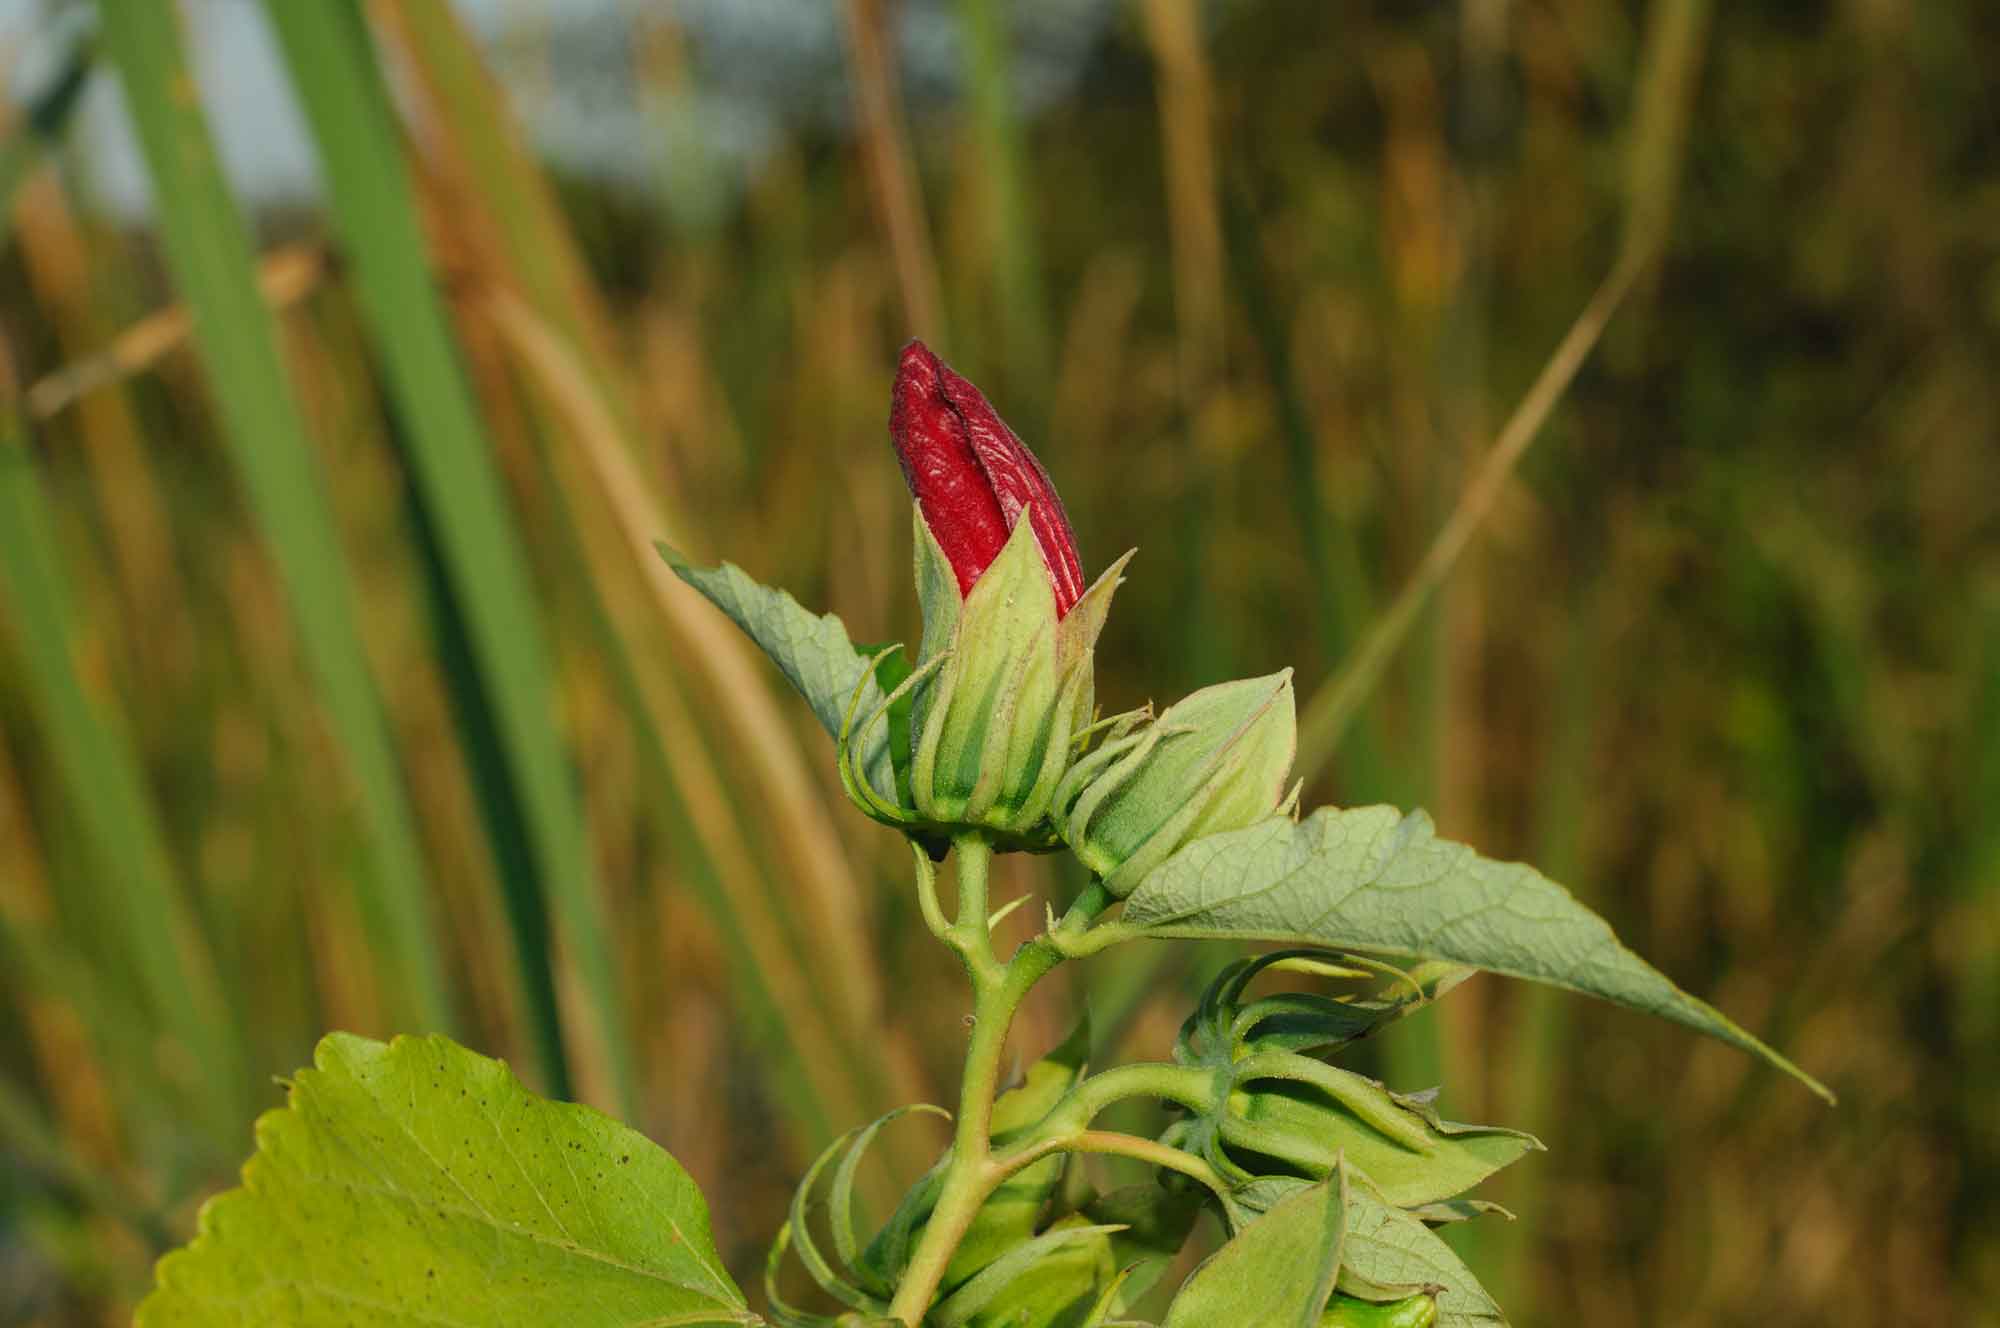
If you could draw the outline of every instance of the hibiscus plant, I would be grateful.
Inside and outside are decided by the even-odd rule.
[[[240,1188],[207,1203],[193,1244],[164,1258],[140,1325],[576,1324],[588,1328],[728,1324],[1054,1328],[1125,1323],[1211,1214],[1221,1243],[1172,1293],[1165,1328],[1274,1325],[1451,1326],[1504,1323],[1503,1314],[1434,1229],[1496,1211],[1466,1191],[1541,1144],[1522,1132],[1443,1119],[1431,1091],[1399,1091],[1338,1064],[1348,1047],[1436,1000],[1477,970],[1549,984],[1665,1017],[1755,1054],[1826,1094],[1789,1061],[1623,947],[1602,920],[1528,866],[1491,861],[1435,835],[1428,816],[1377,806],[1299,812],[1291,671],[1206,687],[1162,709],[1099,714],[1092,656],[1131,553],[1090,579],[1049,474],[974,386],[916,341],[902,351],[889,428],[914,500],[915,578],[924,626],[916,651],[857,649],[838,617],[815,615],[731,565],[702,569],[663,549],[674,569],[759,644],[832,736],[841,784],[862,812],[908,837],[916,901],[931,932],[960,959],[972,993],[964,1069],[948,1147],[877,1229],[857,1218],[857,1169],[880,1133],[909,1106],[840,1137],[810,1166],[770,1250],[764,1314],[755,1313],[718,1258],[703,1197],[676,1161],[641,1135],[586,1107],[536,1099],[502,1065],[432,1035],[380,1043],[335,1033],[291,1083],[288,1106],[265,1115]],[[1057,967],[1138,940],[1261,943],[1272,948],[1226,965],[1188,1016],[1168,1060],[1090,1068],[1087,1026],[1003,1084],[1008,1029],[1030,988]],[[1004,852],[1071,852],[1091,882],[1008,956],[997,952],[988,866]],[[1100,1127],[1105,1108],[1135,1097],[1168,1104],[1172,1123],[1151,1137]],[[1083,1153],[1134,1159],[1151,1179],[1098,1193],[1077,1164]],[[792,1305],[795,1264],[824,1296]]]

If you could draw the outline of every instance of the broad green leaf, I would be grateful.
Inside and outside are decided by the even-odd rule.
[[[1380,807],[1319,810],[1299,824],[1280,816],[1246,829],[1196,840],[1152,872],[1128,899],[1121,925],[1157,937],[1221,937],[1312,944],[1372,954],[1445,960],[1596,996],[1685,1025],[1761,1057],[1831,1101],[1831,1093],[1785,1057],[1699,999],[1687,994],[1618,941],[1606,922],[1525,864],[1490,862],[1463,845],[1437,838],[1428,815]]]
[[[1225,1323],[1234,1328],[1315,1328],[1333,1292],[1344,1255],[1346,1188],[1344,1173],[1291,1195],[1234,1237],[1195,1270],[1170,1306],[1165,1328],[1214,1328]]]
[[[334,1033],[319,1043],[314,1064],[292,1080],[288,1105],[259,1119],[257,1152],[243,1170],[244,1185],[205,1204],[194,1243],[160,1261],[156,1288],[139,1309],[136,1328],[283,1324],[291,1328],[447,1324],[467,1328],[559,1323],[568,1328],[627,1328],[760,1323],[721,1266],[701,1194],[679,1163],[643,1136],[587,1107],[537,1099],[502,1064],[435,1036],[383,1043]]]
[[[870,660],[854,647],[840,618],[832,613],[814,616],[787,592],[762,585],[730,562],[713,568],[696,568],[673,548],[659,543],[658,551],[674,572],[732,619],[764,652],[809,705],[824,729],[837,741],[851,709],[856,729],[887,699],[870,667]],[[890,755],[890,724],[886,719],[861,735],[861,766],[874,790],[896,804],[897,783]]]
[[[1437,1328],[1486,1328],[1506,1322],[1504,1315],[1453,1251],[1421,1221],[1371,1194],[1365,1182],[1351,1186],[1346,1211],[1346,1229],[1340,1287],[1350,1293],[1372,1298],[1381,1288],[1437,1288]]]

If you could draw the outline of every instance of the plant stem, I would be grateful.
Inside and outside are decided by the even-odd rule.
[[[954,840],[957,886],[957,919],[946,927],[936,898],[933,871],[922,851],[915,854],[920,897],[929,927],[961,956],[974,996],[973,1023],[962,1080],[953,1143],[946,1159],[938,1199],[889,1309],[890,1316],[915,1328],[935,1297],[958,1246],[993,1190],[1019,1165],[1020,1150],[1002,1161],[992,1154],[991,1121],[1006,1040],[1018,1007],[1030,989],[1068,956],[1049,933],[1022,945],[1004,966],[994,953],[990,926],[988,876],[993,850],[984,836],[974,831]],[[1061,1117],[1063,1136],[1049,1151],[1131,1151],[1091,1145],[1112,1138],[1088,1132],[1088,1121],[1104,1105],[1121,1097],[1147,1094],[1181,1101],[1206,1100],[1207,1077],[1172,1065],[1123,1067],[1086,1080],[1078,1105]],[[1114,901],[1098,882],[1083,892],[1055,930],[1075,935]],[[1134,1138],[1129,1141],[1150,1157],[1150,1142]]]
[[[1134,1097],[1151,1097],[1179,1104],[1197,1112],[1207,1112],[1214,1106],[1218,1092],[1215,1074],[1209,1070],[1167,1063],[1146,1062],[1118,1066],[1084,1079],[1049,1115],[1047,1128],[1065,1132],[1083,1131],[1096,1116],[1112,1103]]]
[[[964,962],[974,995],[973,1025],[962,1080],[954,1137],[937,1202],[890,1308],[890,1315],[909,1325],[917,1325],[937,1292],[954,1252],[998,1179],[991,1157],[990,1125],[1002,1054],[1013,1015],[1026,989],[1053,965],[1000,964],[994,954],[988,922],[988,874],[993,848],[983,837],[973,833],[954,841],[958,894],[958,919],[942,934]]]

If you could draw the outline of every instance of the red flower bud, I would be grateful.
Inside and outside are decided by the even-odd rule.
[[[1074,535],[1047,471],[971,383],[959,375],[918,340],[904,346],[893,391],[890,431],[907,482],[928,525],[953,567],[961,594],[966,594],[1000,552],[1024,509],[1028,511],[1041,556],[1050,574],[1059,618],[1077,602],[1085,588]]]

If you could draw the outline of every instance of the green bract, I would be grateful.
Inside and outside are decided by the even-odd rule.
[[[1277,811],[1296,748],[1296,718],[1290,668],[1265,677],[1218,684],[1191,694],[1149,724],[1137,718],[1121,722],[1098,749],[1076,763],[1055,792],[1057,825],[1076,856],[1101,877],[1114,897],[1125,897],[1155,867],[1192,839],[1254,825]]]
[[[992,833],[1002,848],[1049,848],[1057,841],[1045,821],[1056,785],[1069,766],[1077,738],[1090,722],[1094,704],[1094,647],[1128,555],[1106,571],[1066,616],[1058,616],[1052,587],[1028,521],[1019,521],[1002,552],[963,597],[946,556],[918,510],[915,523],[916,577],[925,625],[917,666],[906,683],[913,748],[909,759],[908,803],[892,810],[865,795],[857,799],[871,815],[947,834],[974,827]],[[865,743],[901,697],[892,694],[877,715],[848,732],[844,742]]]

